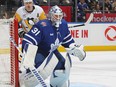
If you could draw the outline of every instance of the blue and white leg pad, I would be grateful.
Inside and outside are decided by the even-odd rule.
[[[47,65],[45,66],[47,59],[47,57],[45,61],[44,59],[44,61],[41,65],[41,66],[37,68],[37,70],[42,77],[44,79],[45,79],[50,75],[51,75],[58,62],[58,60],[54,54],[53,55],[51,59]],[[27,73],[26,74],[26,69],[23,69],[22,72],[21,74],[20,72],[20,83],[25,85],[27,87],[34,87],[39,84],[37,80],[31,72]],[[24,68],[25,65],[27,69],[28,66],[29,67],[34,66],[34,62],[37,49],[36,46],[32,45],[29,45],[24,58],[25,58],[23,62],[22,67]]]
[[[69,56],[66,55],[65,61],[66,59],[65,64],[65,70],[55,70],[50,79],[50,83],[51,87],[69,87],[67,83],[67,82],[69,79],[70,69],[71,67],[69,58],[66,58]]]

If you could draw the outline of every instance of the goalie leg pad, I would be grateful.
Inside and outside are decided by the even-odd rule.
[[[71,63],[69,59],[69,55],[67,54],[66,53],[65,64],[65,70],[55,70],[51,76],[50,81],[50,83],[51,87],[69,87],[69,83],[68,78],[69,80],[70,71]]]
[[[30,71],[29,73],[25,73],[27,74],[23,73],[19,74],[19,76],[20,86],[23,87],[20,85],[24,85],[24,87],[36,87],[34,86],[38,85],[38,81],[37,81],[34,76]]]
[[[44,60],[44,62],[37,68],[37,71],[39,72],[43,79],[45,79],[48,78],[48,76],[50,76],[51,75],[58,62],[58,60],[55,55],[53,54],[53,56],[52,56],[51,60],[49,62],[45,67],[46,61],[47,61],[47,58]],[[23,68],[23,73],[22,74],[20,74],[20,83],[25,85],[26,87],[34,87],[39,84],[38,81],[36,79],[33,74],[30,72],[29,73],[26,73],[26,70]],[[42,58],[40,57],[40,58]],[[23,67],[23,66],[22,67]],[[24,82],[23,82],[24,81]]]
[[[53,87],[68,87],[68,85],[66,83],[69,77],[69,73],[65,73],[65,70],[55,70],[55,71],[52,75],[50,79],[50,86]]]
[[[37,69],[43,78],[44,79],[45,79],[52,74],[53,71],[58,63],[58,61],[57,57],[53,54],[52,58],[51,58],[47,64],[46,66],[47,59],[47,57],[44,61]]]
[[[24,57],[22,62],[23,66],[27,67],[31,67],[35,65],[34,62],[36,54],[38,47],[34,45],[28,44],[26,44],[24,50],[26,50],[26,52],[24,51],[25,52]]]
[[[38,82],[34,75],[30,72],[27,73],[26,70],[27,70],[29,66],[30,67],[34,66],[34,62],[37,50],[37,46],[29,44],[26,44],[24,49],[24,53],[25,53],[23,56],[21,63],[20,69],[21,73],[19,75],[20,80],[19,78],[21,85],[23,84],[27,87],[35,87],[38,83]],[[31,81],[31,85],[30,83]]]

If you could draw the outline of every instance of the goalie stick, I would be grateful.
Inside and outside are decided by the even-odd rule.
[[[89,24],[92,20],[94,16],[94,15],[95,14],[91,13],[88,19],[85,23],[79,25],[69,26],[68,28],[78,27],[83,26],[85,26]]]
[[[19,52],[21,57],[22,55],[23,57],[23,55],[20,49],[17,45],[13,38],[10,36],[9,38],[10,40]]]
[[[47,86],[44,80],[40,74],[38,72],[34,66],[30,67],[32,68],[29,67],[29,68],[32,73],[42,86],[43,87],[47,87]],[[17,45],[12,37],[10,35],[10,40],[20,53],[20,55],[22,56],[22,60],[23,62],[24,58],[23,54]],[[22,62],[21,61],[21,63],[22,63]]]

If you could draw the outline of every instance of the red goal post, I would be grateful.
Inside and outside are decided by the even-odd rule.
[[[11,47],[10,51],[11,59],[11,84],[15,84],[15,87],[18,87],[19,77],[19,73],[18,60],[18,51],[14,45],[12,45],[14,44],[10,42],[11,44],[10,43]],[[15,18],[12,23],[12,20],[10,23],[10,35],[14,40],[16,43],[17,45],[18,43],[18,22]],[[14,66],[15,64],[15,68]],[[15,71],[15,75],[14,73]],[[15,62],[14,63],[14,61],[15,61]]]

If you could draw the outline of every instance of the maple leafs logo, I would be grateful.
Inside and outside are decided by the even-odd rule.
[[[51,46],[50,52],[52,52],[58,48],[58,47],[61,43],[60,44],[58,37],[55,41],[55,43],[52,43]]]

